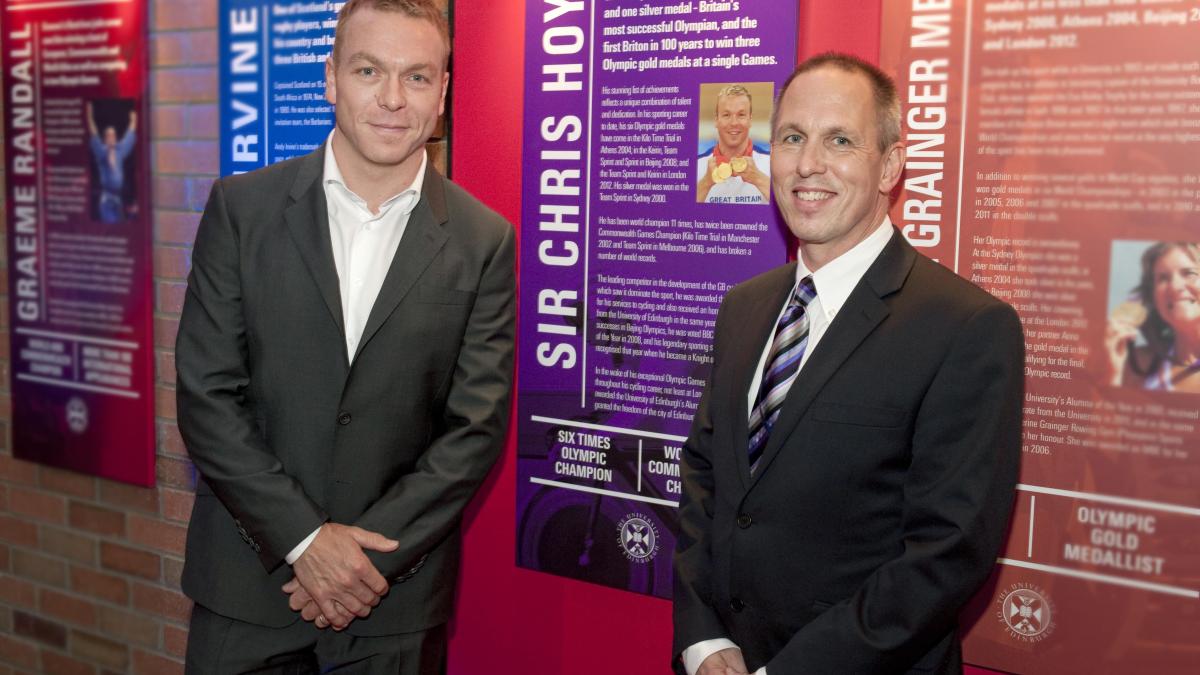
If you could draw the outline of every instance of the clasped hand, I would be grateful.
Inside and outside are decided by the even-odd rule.
[[[309,546],[293,565],[294,578],[282,587],[283,592],[290,594],[289,607],[294,611],[299,611],[306,621],[314,621],[319,628],[331,626],[336,630],[343,630],[354,618],[366,618],[388,591],[390,585],[365,555],[364,549],[390,553],[399,546],[400,542],[361,528],[333,523],[325,523]]]

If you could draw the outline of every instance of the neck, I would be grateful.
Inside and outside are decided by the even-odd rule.
[[[347,188],[366,201],[369,209],[373,213],[377,213],[382,202],[409,187],[414,181],[421,164],[424,151],[423,147],[397,165],[376,164],[353,152],[341,140],[340,134],[334,133],[332,139],[332,151]]]
[[[874,216],[864,221],[871,224],[865,227],[858,227],[854,228],[838,239],[824,242],[800,241],[798,249],[803,262],[811,272],[815,272],[822,267],[848,252],[875,232],[883,222],[886,215],[886,200]]]
[[[1177,330],[1174,345],[1174,358],[1176,363],[1185,365],[1189,365],[1194,363],[1200,359],[1200,336],[1194,328],[1191,332],[1185,332]]]
[[[741,155],[746,149],[751,140],[748,137],[746,141],[737,147],[728,147],[718,141],[718,150],[720,154],[726,157],[732,157]]]

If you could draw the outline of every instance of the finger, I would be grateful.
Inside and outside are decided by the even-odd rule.
[[[369,615],[372,606],[371,602],[376,602],[378,597],[365,586],[360,585],[356,588],[354,593],[350,594],[345,602],[340,601],[344,608],[354,615],[360,618],[364,618]]]
[[[389,584],[387,580],[373,567],[363,576],[362,581],[372,593],[374,597],[374,604],[377,603],[379,598],[387,593],[389,589]]]
[[[311,603],[309,603],[308,599],[298,597],[298,594],[294,594],[289,597],[289,608],[294,611],[299,611]]]
[[[351,536],[358,545],[362,548],[382,552],[390,552],[395,550],[399,545],[399,541],[390,539],[379,533],[369,531],[356,527],[351,527],[347,529]]]
[[[327,627],[330,625],[328,619],[323,615],[319,615],[315,617],[314,623],[317,627],[322,629]]]
[[[322,614],[315,602],[308,602],[300,611],[301,617],[307,621],[313,621]]]
[[[296,589],[300,587],[300,582],[294,578],[282,586],[282,591],[289,594],[294,593]]]
[[[352,594],[346,593],[342,593],[335,598],[339,613],[346,624],[356,616],[362,617],[369,613],[369,607]],[[326,616],[335,624],[340,623],[326,612]]]
[[[320,614],[324,615],[331,625],[336,625],[339,623],[345,624],[350,620],[351,616],[342,609],[341,606],[330,597],[323,600],[318,601],[318,606]]]

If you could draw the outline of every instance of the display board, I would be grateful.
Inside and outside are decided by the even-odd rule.
[[[325,62],[332,49],[337,11],[343,3],[298,0],[269,2],[258,0],[221,0],[219,7],[221,175],[245,172],[310,152],[324,142],[333,126],[333,106],[325,101]]]
[[[1101,672],[1192,673],[1200,662],[1200,353],[1200,84],[1200,5],[1190,0],[911,0],[884,3],[881,64],[895,72],[904,106],[908,159],[904,187],[891,216],[913,244],[1017,308],[1023,322],[1027,348],[1022,470],[1011,532],[993,577],[966,614],[965,658],[972,663],[1020,673]]]
[[[16,457],[142,485],[154,483],[155,430],[154,425],[152,235],[147,120],[146,2],[139,0],[6,0],[3,5],[3,69],[5,122],[9,316],[13,453]]]
[[[588,1],[527,3],[518,408],[517,563],[523,567],[661,597],[669,597],[676,514],[680,492],[679,456],[709,368],[712,333],[719,303],[730,286],[786,261],[785,231],[769,198],[769,124],[775,85],[791,72],[796,52],[797,3]]]

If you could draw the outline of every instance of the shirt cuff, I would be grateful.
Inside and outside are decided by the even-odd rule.
[[[734,642],[725,638],[719,638],[698,642],[688,647],[683,651],[681,656],[688,675],[695,675],[704,660],[714,653],[727,648],[739,648]],[[757,673],[754,675],[765,675],[765,673]]]
[[[296,562],[307,549],[319,532],[321,528],[320,526],[304,539],[285,556],[285,560],[287,564],[292,565]]]

